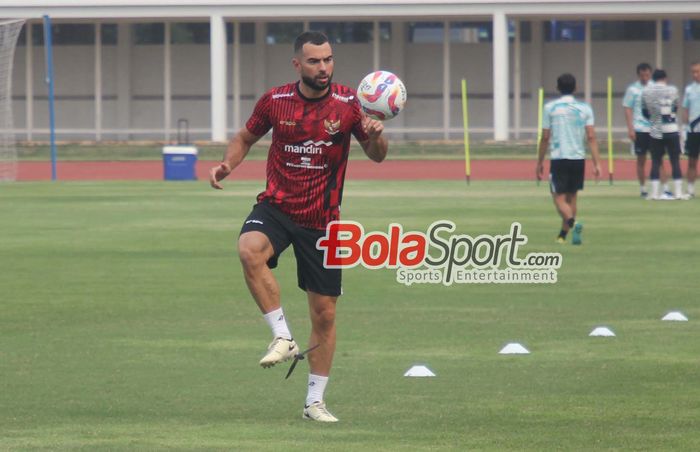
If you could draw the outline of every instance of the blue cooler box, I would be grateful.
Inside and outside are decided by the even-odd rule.
[[[164,174],[164,180],[196,180],[196,166],[198,150],[193,146],[164,146],[162,152],[163,156]]]

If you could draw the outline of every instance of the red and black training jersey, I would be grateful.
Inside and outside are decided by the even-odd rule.
[[[366,141],[368,137],[361,125],[361,109],[355,93],[351,88],[332,83],[328,92],[324,97],[316,99],[305,98],[298,89],[298,82],[274,88],[261,97],[246,125],[247,130],[256,136],[263,136],[272,128],[272,141],[269,151],[266,170],[267,180],[266,190],[258,195],[258,202],[265,200],[279,209],[301,226],[316,229],[324,229],[329,222],[338,220],[350,143],[352,133],[358,141]]]

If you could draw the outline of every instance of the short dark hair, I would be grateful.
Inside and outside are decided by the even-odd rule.
[[[652,76],[652,80],[655,82],[659,80],[662,80],[667,78],[667,74],[665,70],[661,69],[657,69],[653,72]]]
[[[638,64],[636,68],[636,73],[639,74],[643,71],[651,71],[652,69],[651,65],[649,63],[643,62],[639,64]]]
[[[314,45],[321,45],[330,41],[324,33],[316,31],[306,31],[297,36],[294,43],[294,52],[298,53],[306,43],[310,43]]]
[[[557,80],[557,88],[560,93],[566,95],[571,94],[575,91],[576,87],[576,80],[574,76],[570,73],[566,73],[559,76]]]

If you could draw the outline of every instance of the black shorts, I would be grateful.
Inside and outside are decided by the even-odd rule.
[[[697,159],[700,154],[700,132],[689,132],[686,139],[685,144],[685,152],[690,158]]]
[[[550,189],[552,193],[560,194],[567,193],[574,193],[583,189],[585,172],[585,159],[572,160],[564,159],[559,159],[550,161]]]
[[[299,289],[308,290],[322,295],[339,296],[342,292],[341,284],[342,274],[341,269],[329,269],[324,267],[323,262],[324,252],[316,248],[316,243],[320,237],[325,236],[326,231],[306,228],[299,226],[280,210],[264,201],[255,205],[241,228],[241,234],[253,231],[261,232],[267,236],[271,243],[274,251],[273,257],[268,260],[267,264],[270,269],[277,267],[279,255],[292,244],[297,262],[297,276]]]
[[[681,151],[680,144],[680,138],[679,133],[676,132],[672,133],[663,133],[662,138],[651,138],[651,150],[652,158],[662,159],[665,153],[674,158],[680,155]]]
[[[651,139],[649,132],[635,132],[635,140],[634,147],[635,155],[646,155],[650,151],[651,143],[650,141]]]

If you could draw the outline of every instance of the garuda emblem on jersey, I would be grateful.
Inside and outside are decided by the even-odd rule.
[[[327,133],[332,136],[336,134],[340,131],[340,120],[332,121],[334,120],[324,120],[324,127]]]

